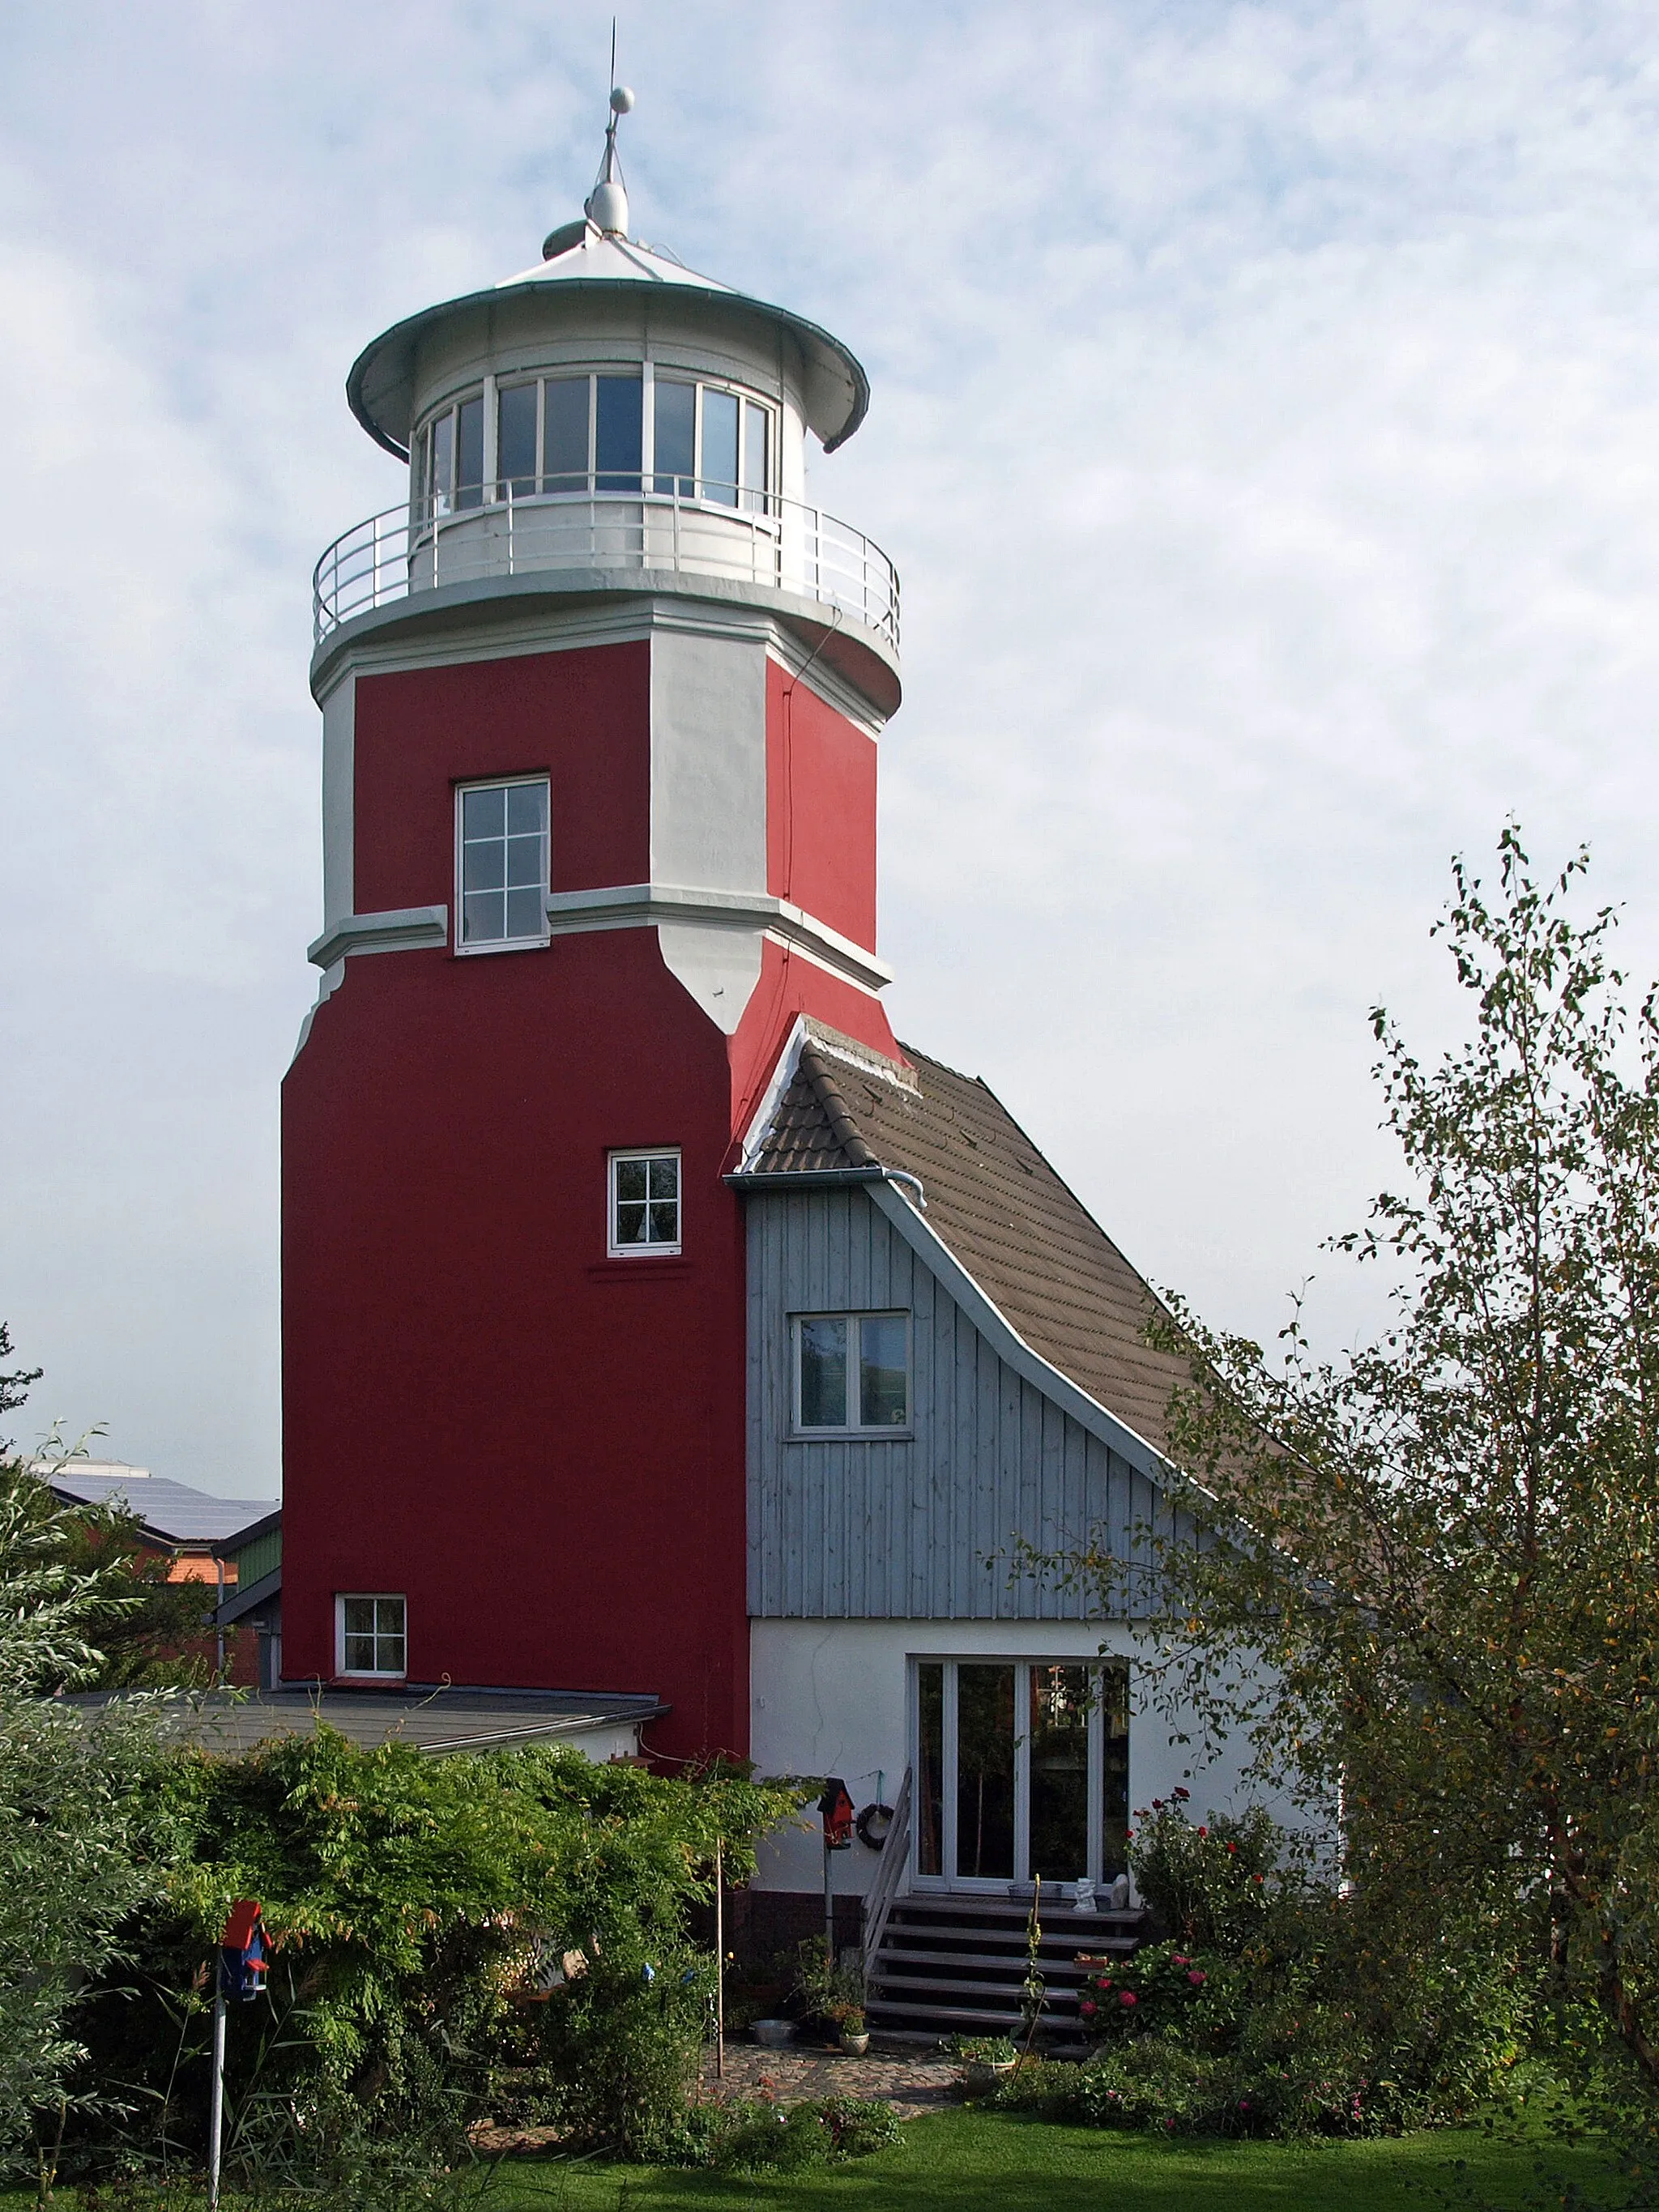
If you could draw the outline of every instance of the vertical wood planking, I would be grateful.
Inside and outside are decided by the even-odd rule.
[[[1017,1536],[1048,1553],[1094,1538],[1119,1558],[1126,1555],[1134,1524],[1163,1506],[1151,1486],[1036,1387],[1010,1368],[860,1188],[838,1187],[817,1192],[757,1194],[748,1200],[748,1557],[750,1607],[754,1615],[801,1618],[1025,1619],[1085,1617],[1098,1612],[1087,1590],[1057,1590],[1050,1581],[1027,1574],[1010,1583],[1008,1553]],[[798,1312],[878,1310],[908,1310],[912,1324],[913,1434],[906,1438],[793,1438],[790,1317]]]

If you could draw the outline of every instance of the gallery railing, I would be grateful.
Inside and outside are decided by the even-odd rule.
[[[360,523],[327,548],[313,576],[314,628],[319,643],[352,617],[431,589],[495,578],[562,570],[626,574],[655,571],[765,586],[836,609],[865,624],[896,652],[899,635],[899,580],[893,562],[869,538],[814,507],[741,488],[678,478],[598,472],[538,489],[534,478],[465,488],[452,499],[401,505]]]

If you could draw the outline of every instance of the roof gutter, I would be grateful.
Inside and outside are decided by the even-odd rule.
[[[738,1171],[726,1175],[721,1180],[730,1188],[765,1191],[799,1190],[813,1188],[890,1183],[914,1190],[916,1210],[927,1212],[924,1184],[915,1174],[879,1165],[821,1170]]]

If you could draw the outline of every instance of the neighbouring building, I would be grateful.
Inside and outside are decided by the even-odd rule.
[[[1070,1892],[1120,1876],[1130,1805],[1181,1780],[1183,1755],[1136,1690],[1133,1596],[1101,1619],[1085,1594],[1020,1570],[1017,1551],[1093,1540],[1142,1565],[1146,1528],[1170,1521],[1163,1422],[1176,1365],[1146,1346],[1147,1287],[987,1087],[898,1042],[887,1024],[876,926],[877,756],[899,696],[899,580],[884,552],[807,496],[808,438],[831,454],[864,420],[866,377],[842,343],[799,315],[728,289],[630,236],[611,118],[600,182],[529,270],[414,314],[369,343],[347,382],[357,420],[408,473],[392,505],[331,545],[318,566],[312,687],[323,716],[325,919],[310,956],[323,975],[283,1094],[284,1511],[280,1579],[282,1678],[369,1693],[439,1685],[650,1701],[644,1747],[666,1762],[726,1751],[774,1771],[842,1777],[857,1804],[892,1807],[833,1868],[842,1892],[975,1901],[1011,1911],[1037,1875]],[[778,1838],[760,1878],[781,1926],[821,1911],[823,1859],[806,1831]],[[886,1990],[891,2020],[926,2009]]]

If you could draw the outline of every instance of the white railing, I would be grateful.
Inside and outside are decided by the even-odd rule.
[[[911,1772],[907,1766],[896,1796],[892,1819],[884,1838],[874,1881],[866,1899],[863,1932],[863,1963],[867,1997],[878,1954],[893,1904],[900,1893],[909,1856],[910,1829]]]
[[[401,505],[359,524],[328,547],[313,576],[315,635],[319,643],[351,617],[438,587],[498,577],[562,570],[635,573],[657,570],[767,586],[840,610],[872,629],[896,652],[899,629],[899,581],[893,562],[868,538],[816,508],[778,497],[699,483],[695,497],[686,479],[661,492],[641,490],[639,480],[600,474],[540,495],[507,482],[461,493],[458,503]]]

